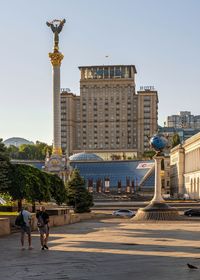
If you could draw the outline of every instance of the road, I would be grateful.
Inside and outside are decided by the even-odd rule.
[[[19,234],[17,233],[11,235],[0,239],[1,256],[0,269],[0,280],[7,280],[91,280],[151,280],[164,279],[177,280],[200,279],[200,269],[192,271],[187,268],[186,264],[191,263],[200,267],[200,246],[199,221],[194,221],[163,222],[157,223],[146,223],[134,222],[128,219],[120,219],[115,218],[111,219],[92,220],[51,229],[50,247],[50,251],[40,251],[38,232],[33,232],[33,243],[34,249],[31,251],[27,250],[21,251],[19,245]]]

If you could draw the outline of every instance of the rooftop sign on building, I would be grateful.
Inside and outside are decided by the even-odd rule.
[[[153,167],[154,165],[153,161],[152,163],[146,162],[142,162],[141,164],[140,162],[136,168],[137,169],[148,169],[149,167],[149,169]]]
[[[155,91],[155,90],[154,86],[140,86],[140,91]]]

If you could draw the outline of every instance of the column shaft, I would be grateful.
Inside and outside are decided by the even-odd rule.
[[[155,185],[154,196],[152,200],[152,202],[162,202],[163,200],[161,192],[161,174],[160,176],[161,170],[161,165],[162,157],[156,157],[154,158],[155,162]]]
[[[56,154],[61,154],[61,118],[60,99],[60,66],[54,65],[53,68],[53,152]]]

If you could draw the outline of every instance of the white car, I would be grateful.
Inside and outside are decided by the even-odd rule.
[[[0,204],[2,205],[6,204],[6,201],[2,198],[0,196]]]
[[[130,210],[125,209],[121,209],[119,210],[113,211],[112,215],[114,216],[123,217],[133,217],[135,214],[135,212]]]

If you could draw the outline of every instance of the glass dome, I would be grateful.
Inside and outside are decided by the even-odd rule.
[[[103,159],[95,154],[91,153],[78,153],[76,154],[75,154],[69,157],[69,160],[72,161],[103,161]]]
[[[2,143],[6,144],[4,145],[8,147],[12,145],[18,147],[23,144],[34,144],[33,142],[23,138],[19,137],[13,137],[8,139],[7,139]]]

